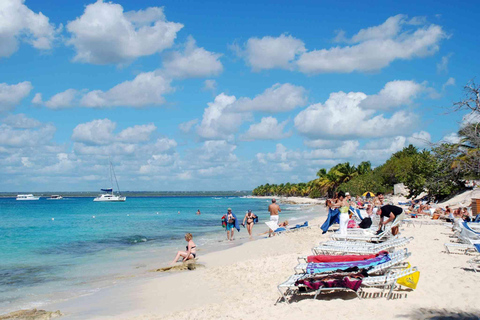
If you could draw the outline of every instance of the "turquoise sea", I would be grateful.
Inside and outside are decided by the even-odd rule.
[[[159,275],[149,271],[163,266],[174,257],[174,253],[185,248],[186,243],[183,237],[186,232],[192,233],[199,250],[199,256],[210,251],[221,250],[242,243],[249,236],[243,227],[234,242],[227,242],[220,219],[229,206],[240,220],[248,209],[259,215],[260,221],[254,228],[255,235],[268,229],[262,222],[268,220],[268,200],[237,197],[182,197],[130,198],[122,203],[105,203],[93,202],[93,198],[67,198],[60,200],[17,201],[13,199],[0,199],[0,314],[24,308],[40,307],[46,304],[91,293],[119,282],[139,277],[151,277]],[[291,224],[302,223],[317,214],[305,206],[280,203],[282,209],[281,220],[288,219]],[[202,215],[195,215],[199,208]]]

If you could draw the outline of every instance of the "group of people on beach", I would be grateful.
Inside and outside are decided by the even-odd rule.
[[[234,229],[240,230],[239,226],[239,222],[236,215],[233,213],[231,208],[228,208],[226,214],[222,216],[222,224],[225,228],[227,233],[227,241],[234,241]],[[176,263],[181,257],[183,262],[187,261],[187,260],[196,258],[196,246],[192,239],[194,238],[191,233],[185,234],[185,239],[187,242],[186,251],[178,251],[176,256],[172,263]],[[285,227],[289,224],[287,220],[279,224],[279,214],[281,210],[280,206],[276,203],[276,199],[272,199],[272,203],[267,207],[270,214],[270,220],[280,227]],[[258,220],[258,216],[249,209],[246,213],[241,224],[243,226],[247,228],[250,238],[252,238],[253,226]],[[275,234],[273,229],[269,229],[269,237]],[[200,210],[195,214],[200,215]]]
[[[380,192],[373,198],[369,197],[364,199],[360,197],[354,198],[347,192],[339,191],[341,192],[336,193],[333,198],[327,199],[325,203],[329,210],[329,213],[325,222],[321,227],[324,233],[326,233],[330,226],[338,221],[339,225],[339,231],[340,235],[346,235],[348,228],[370,228],[372,224],[372,217],[377,214],[380,218],[378,233],[382,233],[384,226],[398,218],[401,219],[404,217],[404,210],[400,207],[390,204],[384,204],[384,194]],[[355,220],[351,219],[353,214],[352,209],[364,209],[366,213],[360,223],[355,222]],[[394,235],[398,233],[398,227],[393,227],[392,232]]]

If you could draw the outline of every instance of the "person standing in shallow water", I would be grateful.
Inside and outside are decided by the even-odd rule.
[[[250,236],[251,239],[252,235],[252,228],[253,230],[254,221],[257,217],[256,215],[252,213],[252,210],[248,210],[243,220],[243,221],[242,225],[245,226],[245,221],[247,221],[247,225],[246,227],[248,232]]]
[[[233,239],[235,224],[236,217],[232,212],[231,208],[228,208],[227,214],[225,220],[226,218],[226,226],[227,236],[227,240],[233,241],[235,239]]]
[[[268,210],[270,213],[270,221],[274,221],[276,225],[278,225],[279,217],[279,212],[281,212],[281,210],[278,204],[276,204],[276,200],[274,197],[272,200],[272,203],[269,205]],[[273,231],[273,230],[270,229],[269,232],[269,236],[270,238]]]
[[[185,235],[185,239],[187,242],[186,251],[178,251],[176,256],[174,260],[170,263],[172,264],[176,263],[180,257],[183,257],[183,262],[184,262],[190,259],[195,259],[196,257],[196,246],[192,239],[193,239],[193,237],[191,233],[186,233]]]

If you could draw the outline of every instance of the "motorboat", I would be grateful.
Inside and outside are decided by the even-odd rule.
[[[40,198],[41,197],[36,197],[32,195],[34,194],[19,194],[21,195],[17,195],[16,200],[20,200],[24,201],[29,200],[39,200]]]
[[[118,190],[116,194],[114,193],[113,188],[100,189],[103,191],[106,193],[98,195],[93,201],[98,202],[122,202],[126,201],[126,197],[121,195],[120,192],[118,183],[115,172],[113,166],[113,165],[110,160],[110,169],[109,167],[110,175],[110,182],[113,186],[113,181],[114,179]]]
[[[64,198],[60,195],[51,195],[51,197],[49,198],[46,199],[48,200],[60,200]]]

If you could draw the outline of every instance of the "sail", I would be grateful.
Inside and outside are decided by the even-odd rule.
[[[101,189],[101,191],[107,192],[111,192],[114,190],[111,188],[107,188],[109,189]]]

